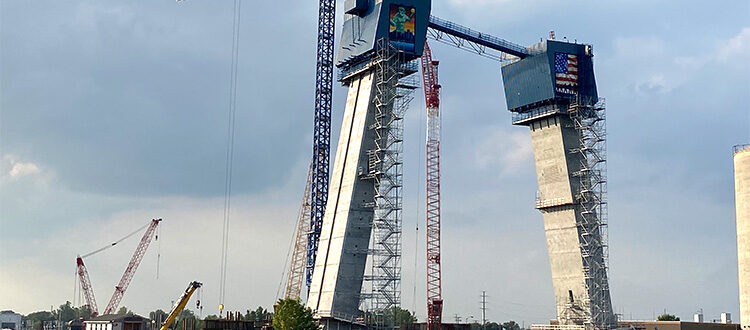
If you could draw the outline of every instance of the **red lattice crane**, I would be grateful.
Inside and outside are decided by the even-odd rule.
[[[115,288],[115,291],[106,308],[103,314],[112,314],[118,306],[143,257],[155,234],[158,225],[163,219],[154,219],[147,225],[148,227],[134,253],[119,283]],[[87,257],[105,250],[114,246],[143,229],[145,226],[111,244],[92,252],[76,258],[77,272],[80,282],[82,292],[91,311],[91,317],[99,316],[98,308],[93,291],[89,275],[83,259]]]
[[[91,312],[91,316],[94,317],[98,316],[98,309],[91,284],[89,275],[86,267],[81,256],[78,256],[76,260],[77,268],[77,273],[80,281],[81,289]]]
[[[114,292],[103,314],[110,314],[114,313],[120,302],[136,271],[146,251],[154,236],[157,227],[162,220],[163,219],[153,219],[148,228],[144,234],[131,259],[120,281],[116,287]]]
[[[423,76],[423,85],[427,110],[426,164],[426,220],[427,292],[427,320],[428,330],[437,330],[441,328],[443,305],[441,283],[441,265],[440,242],[441,223],[440,208],[440,130],[439,95],[441,86],[438,81],[438,68],[439,62],[433,60],[431,50],[427,42],[421,59]]]

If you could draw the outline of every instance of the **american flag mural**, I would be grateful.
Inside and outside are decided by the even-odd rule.
[[[578,86],[578,59],[576,55],[574,55],[563,53],[555,53],[555,83],[558,91],[566,93],[575,94],[576,87]]]

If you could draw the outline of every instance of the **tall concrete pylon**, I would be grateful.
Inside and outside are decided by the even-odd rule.
[[[506,65],[502,69],[508,110],[513,113],[513,124],[530,127],[538,184],[538,193],[535,206],[542,214],[546,236],[558,321],[563,325],[581,326],[590,329],[611,329],[618,325],[612,309],[607,272],[606,218],[607,214],[606,187],[605,108],[598,96],[594,77],[592,46],[548,40],[531,47],[533,55]]]
[[[326,328],[336,328],[331,322],[350,327],[359,313],[359,302],[367,256],[367,252],[372,230],[374,182],[362,176],[368,167],[368,151],[374,148],[374,131],[367,128],[374,123],[373,86],[374,73],[370,71],[362,74],[350,80],[346,106],[332,174],[330,181],[330,190],[319,243],[319,249],[307,304],[325,324]]]
[[[737,240],[738,254],[739,287],[740,307],[740,323],[743,329],[750,329],[750,145],[743,145],[734,148],[735,199],[736,207]]]
[[[387,327],[389,322],[386,312],[400,305],[401,258],[402,168],[403,112],[408,105],[414,86],[405,78],[418,71],[415,63],[413,70],[409,63],[422,55],[431,8],[431,0],[394,0],[360,1],[343,1],[345,17],[340,40],[336,65],[340,70],[340,81],[348,87],[347,102],[331,176],[327,201],[307,303],[324,329],[356,329],[370,322],[377,328]],[[363,299],[368,299],[368,320],[357,319],[361,316],[360,307]],[[371,292],[363,292],[363,283],[366,279],[372,285]],[[365,269],[368,264],[368,253],[372,264],[372,274],[365,275]]]

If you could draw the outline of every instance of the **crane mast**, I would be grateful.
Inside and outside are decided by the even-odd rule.
[[[428,330],[437,330],[441,329],[443,300],[442,301],[440,238],[441,226],[440,203],[440,127],[439,98],[440,86],[438,80],[438,69],[439,61],[433,61],[430,46],[425,42],[425,48],[421,60],[423,76],[423,86],[427,111],[426,163],[426,236],[427,294],[427,320]]]
[[[299,215],[295,234],[294,243],[285,290],[285,298],[297,299],[301,297],[303,283],[305,278],[306,260],[307,235],[310,227],[311,213],[311,198],[310,191],[313,172],[312,163],[308,173],[307,180]]]
[[[103,314],[110,314],[114,313],[120,302],[136,271],[144,255],[154,236],[157,227],[162,220],[163,219],[154,219],[144,234],[131,259],[120,281],[116,287],[114,292]]]
[[[86,267],[81,256],[78,256],[76,260],[77,266],[77,273],[80,281],[81,289],[83,293],[87,303],[91,311],[91,316],[94,317],[98,316],[98,308],[93,292],[93,290],[88,272]]]
[[[336,0],[319,0],[319,7],[316,81],[315,114],[313,150],[313,172],[311,188],[311,222],[307,245],[307,268],[306,285],[310,287],[318,248],[318,243],[323,224],[323,218],[327,201],[329,185],[331,119],[332,103],[334,59],[335,10]]]

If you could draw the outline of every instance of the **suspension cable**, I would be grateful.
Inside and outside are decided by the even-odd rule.
[[[233,160],[235,137],[236,99],[237,91],[237,79],[239,47],[241,8],[241,0],[235,0],[233,10],[233,26],[232,57],[229,92],[229,112],[227,130],[227,145],[225,175],[224,208],[222,238],[221,267],[219,294],[219,303],[220,315],[223,311],[226,292],[227,263],[228,251],[228,244],[230,224],[230,214],[232,183]]]

